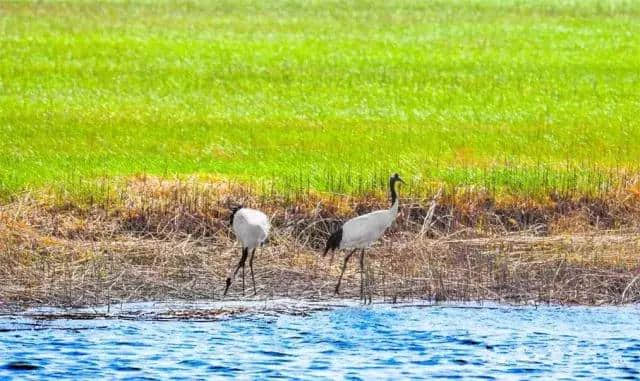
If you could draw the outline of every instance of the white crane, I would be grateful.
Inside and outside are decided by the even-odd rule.
[[[242,267],[242,276],[243,296],[245,291],[245,262],[251,250],[251,257],[249,261],[254,290],[254,294],[256,294],[255,280],[253,270],[253,261],[255,253],[257,247],[262,245],[266,241],[270,228],[270,223],[268,217],[263,212],[241,206],[236,206],[231,209],[230,223],[235,234],[242,247],[242,256],[233,274],[227,277],[224,295],[226,295],[229,288],[239,269]]]
[[[393,223],[398,213],[398,200],[395,185],[397,181],[405,183],[396,172],[390,178],[389,183],[392,206],[388,209],[375,211],[370,213],[353,218],[344,223],[341,227],[328,238],[323,256],[326,256],[327,252],[339,249],[353,249],[344,259],[342,270],[335,289],[335,293],[338,294],[342,278],[346,268],[348,260],[356,251],[361,250],[360,263],[361,286],[360,293],[362,298],[364,295],[364,287],[363,278],[365,249],[369,248],[372,244],[380,238],[388,227]]]

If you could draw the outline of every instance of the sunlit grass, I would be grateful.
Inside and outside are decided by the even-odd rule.
[[[275,181],[281,185],[347,192],[377,187],[392,170],[412,179],[414,188],[426,189],[442,182],[450,186],[476,186],[495,191],[542,194],[557,189],[593,193],[613,185],[621,172],[635,172],[640,154],[640,2],[630,1],[338,1],[194,1],[34,1],[0,2],[0,193],[4,198],[22,190],[53,186],[73,193],[81,182],[144,173],[166,176],[178,174],[212,174],[256,182]]]

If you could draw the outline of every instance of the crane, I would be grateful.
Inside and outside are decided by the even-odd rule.
[[[231,208],[230,224],[235,235],[242,247],[242,255],[233,274],[226,278],[226,284],[224,294],[226,296],[228,290],[239,269],[242,268],[242,274],[243,296],[245,292],[245,263],[250,251],[251,255],[249,262],[251,275],[255,296],[256,290],[253,268],[253,261],[257,247],[263,245],[267,238],[270,230],[270,224],[269,219],[266,214],[256,209],[246,208],[242,206],[235,206]]]
[[[365,249],[369,248],[373,243],[379,239],[396,218],[398,213],[398,199],[395,187],[397,182],[405,183],[396,172],[389,178],[389,185],[391,196],[391,208],[376,211],[353,218],[344,223],[338,230],[331,234],[327,241],[323,257],[330,251],[342,249],[353,249],[350,253],[346,255],[338,282],[335,288],[335,294],[339,294],[340,284],[348,262],[352,255],[361,249],[360,260],[360,270],[361,284],[360,291],[361,299],[364,295],[364,281],[363,277]]]

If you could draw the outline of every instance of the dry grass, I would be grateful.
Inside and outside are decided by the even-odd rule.
[[[183,183],[147,179],[135,180],[99,205],[82,207],[26,196],[0,208],[0,299],[6,306],[43,305],[69,306],[98,305],[128,301],[182,299],[220,299],[227,273],[237,262],[240,254],[227,225],[227,207],[233,200],[262,208],[270,214],[275,227],[269,244],[257,253],[255,265],[258,298],[288,297],[312,299],[332,297],[342,257],[337,255],[332,264],[318,255],[328,234],[342,219],[376,208],[384,201],[374,197],[363,199],[307,194],[305,199],[291,200],[255,197],[239,185],[193,182]],[[547,204],[501,203],[479,196],[464,204],[452,196],[439,195],[433,200],[403,200],[402,215],[381,243],[369,251],[366,269],[372,282],[366,286],[376,300],[397,301],[412,299],[451,300],[486,300],[594,304],[640,302],[640,236],[638,232],[638,200],[557,200]],[[343,295],[356,298],[359,292],[358,262],[353,259],[344,278]],[[231,287],[229,298],[242,297],[240,278]],[[247,296],[252,294],[250,278],[247,273]]]

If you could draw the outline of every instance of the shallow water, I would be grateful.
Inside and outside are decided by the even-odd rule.
[[[399,378],[468,377],[489,379],[574,378],[640,378],[640,307],[577,308],[555,307],[519,307],[496,306],[480,308],[448,305],[427,307],[382,305],[366,307],[352,305],[302,316],[257,314],[206,322],[99,320],[80,321],[59,320],[39,322],[23,317],[0,317],[0,379],[34,379],[47,375],[60,379],[117,378],[147,379],[236,377],[251,379],[278,376],[310,379],[361,378],[395,379]]]

